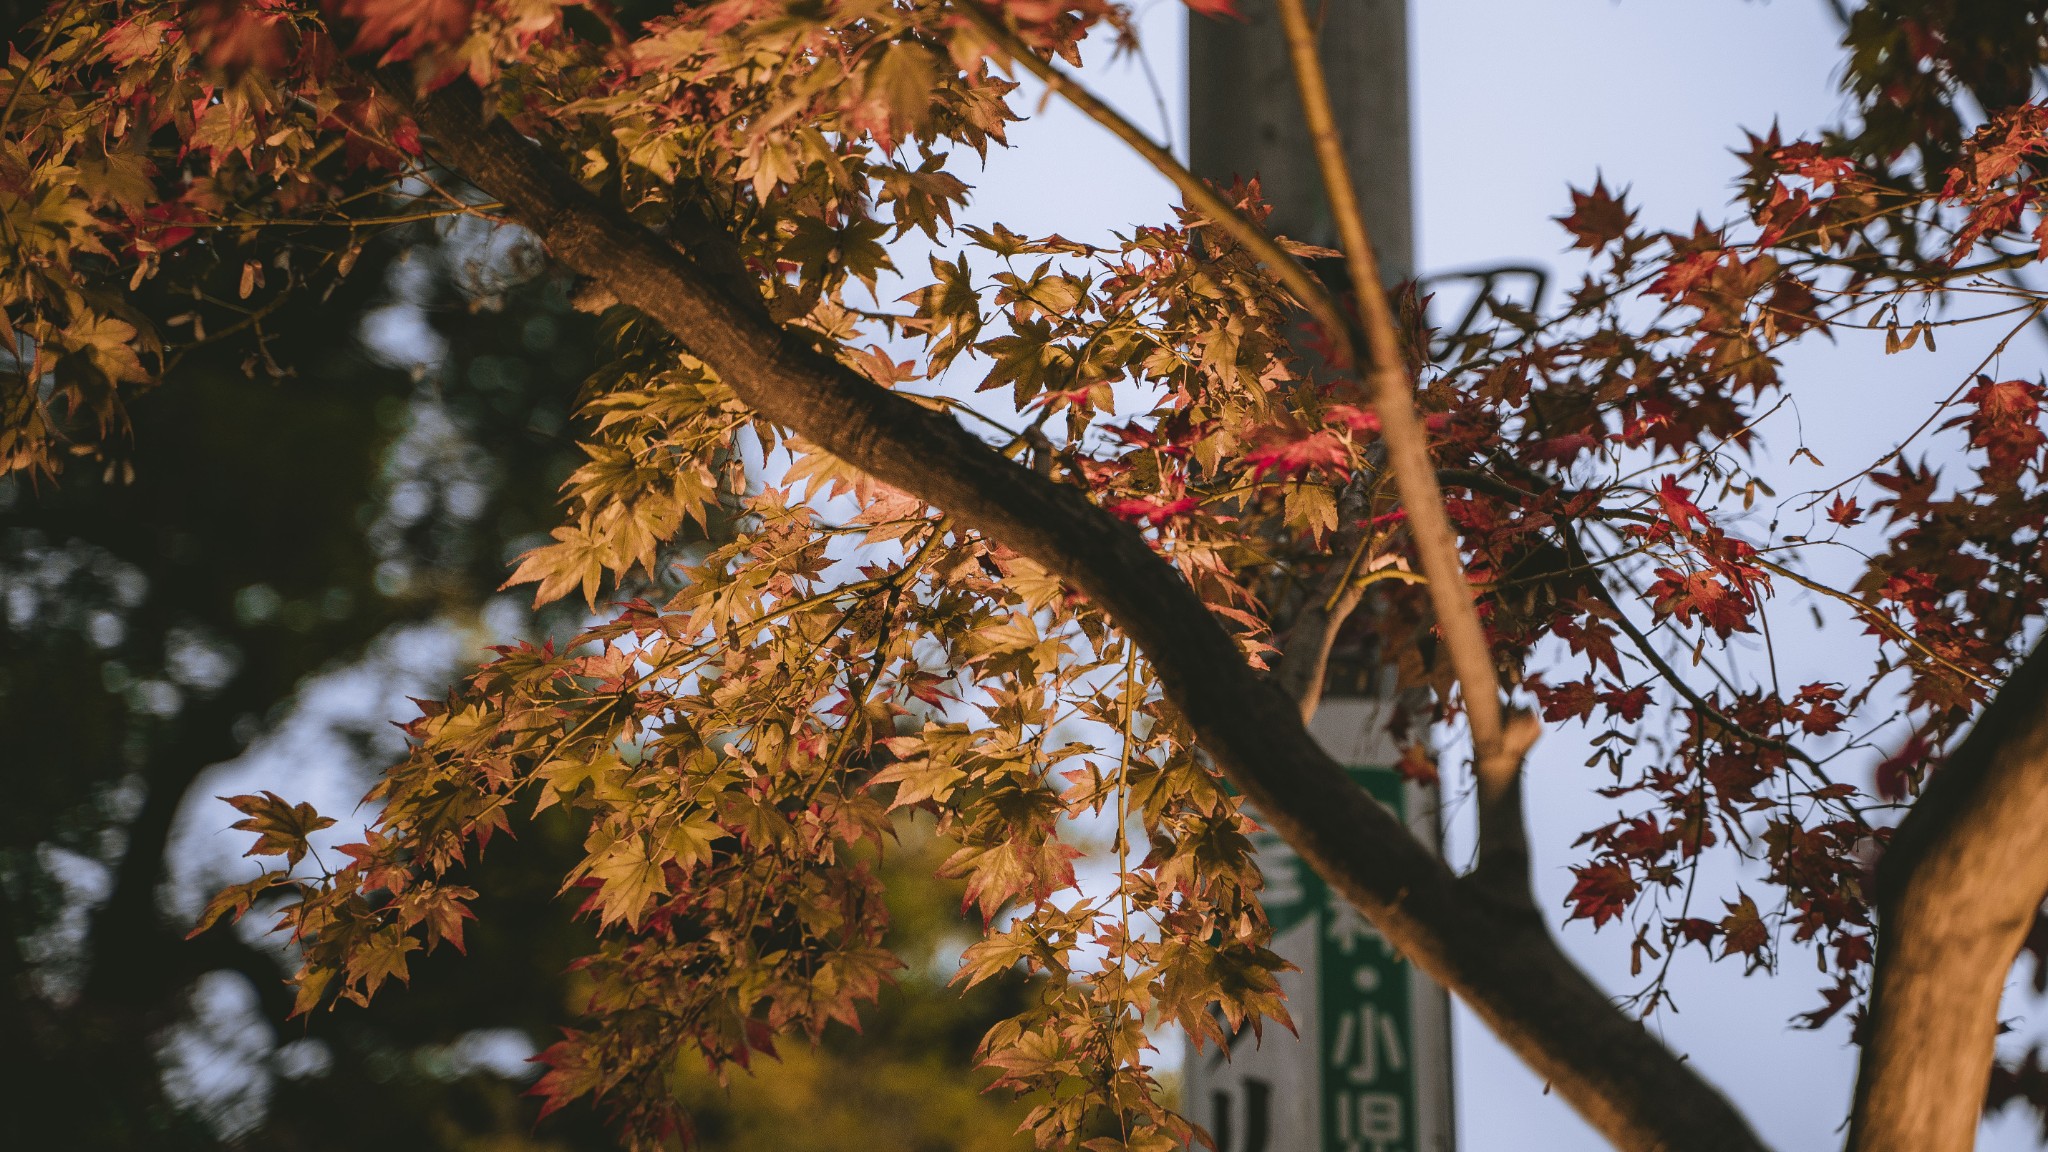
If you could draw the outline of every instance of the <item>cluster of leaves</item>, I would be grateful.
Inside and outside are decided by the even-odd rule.
[[[1052,978],[983,1040],[984,1061],[1036,1105],[1026,1123],[1042,1145],[1164,1149],[1191,1134],[1160,1102],[1143,1036],[1164,1019],[1211,1043],[1285,1017],[1243,814],[1115,624],[1045,570],[807,445],[751,411],[688,350],[621,308],[606,314],[612,357],[586,387],[566,521],[516,572],[547,601],[581,593],[596,620],[569,644],[509,647],[407,727],[413,750],[376,788],[377,824],[334,866],[302,867],[321,816],[268,796],[239,799],[259,851],[288,865],[220,895],[206,917],[273,910],[302,950],[298,1007],[366,1000],[442,941],[461,947],[470,893],[462,874],[493,837],[558,806],[585,827],[582,858],[564,875],[601,941],[580,963],[589,1022],[546,1053],[548,1106],[596,1100],[648,1147],[687,1127],[672,1090],[682,1062],[723,1070],[853,1021],[895,969],[875,867],[901,808],[930,812],[988,932],[962,959],[968,985],[1021,965]],[[454,186],[402,110],[406,89],[465,83],[586,186],[697,257],[732,291],[876,383],[972,418],[1000,451],[1091,497],[1146,536],[1263,664],[1290,609],[1329,586],[1372,586],[1378,657],[1450,698],[1369,410],[1345,365],[1323,363],[1293,301],[1222,228],[1190,211],[1101,247],[953,225],[969,187],[948,167],[1001,141],[1012,111],[976,20],[1002,18],[1033,48],[1075,64],[1091,27],[1128,34],[1120,9],[1029,1],[969,14],[948,3],[722,1],[655,13],[533,0],[65,4],[6,72],[7,319],[15,338],[4,429],[8,468],[54,470],[61,445],[103,442],[150,361],[178,353],[145,320],[183,290],[193,341],[262,332],[267,300],[348,271],[356,231],[424,215],[496,212]],[[1886,532],[1859,583],[1834,590],[1797,570],[1816,537],[1747,535],[1741,511],[1773,493],[1748,469],[1758,424],[1786,394],[1777,354],[1801,336],[1875,325],[1903,349],[1935,331],[1898,316],[2040,253],[2007,248],[2036,216],[2047,113],[2024,104],[1991,118],[1924,187],[1848,143],[1754,142],[1743,225],[1651,234],[1600,184],[1562,222],[1596,265],[1554,318],[1497,305],[1495,325],[1439,342],[1419,399],[1501,667],[1555,720],[1596,722],[1611,796],[1637,809],[1588,834],[1570,909],[1597,924],[1636,915],[1638,959],[1692,943],[1768,964],[1776,923],[1831,954],[1841,981],[1815,1023],[1854,1001],[1871,952],[1867,854],[1885,838],[1879,798],[1829,773],[1861,740],[1848,718],[1882,691],[1900,696],[1916,734],[1880,784],[1903,797],[1983,700],[2040,605],[2043,441],[2038,384],[1975,378],[1927,421],[1960,431],[1981,464],[1949,483],[1898,448],[1866,470]],[[1863,619],[1881,652],[1865,674],[1784,690],[1769,677],[1691,684],[1671,654],[1708,666],[1733,639],[1771,631],[1767,608],[1780,582],[1836,597]],[[1772,911],[1740,892],[1718,920],[1692,915],[1698,860],[1718,844],[1761,855],[1784,900]],[[1076,891],[1077,826],[1110,824],[1108,892]],[[683,590],[597,608],[601,592],[672,572]],[[894,267],[886,238],[932,244],[929,281]],[[911,281],[899,311],[856,305],[888,272]],[[1854,496],[1828,492],[1835,531],[1865,518]],[[1983,287],[2024,325],[2044,303]],[[191,287],[236,267],[240,302]],[[1255,186],[1230,198],[1256,222]],[[686,522],[710,539],[678,549]]]
[[[1597,262],[1559,316],[1541,319],[1504,308],[1502,328],[1454,343],[1432,395],[1447,407],[1440,459],[1469,483],[1469,496],[1451,501],[1479,578],[1513,590],[1488,604],[1494,638],[1523,668],[1536,640],[1555,636],[1575,656],[1527,678],[1546,718],[1602,725],[1596,757],[1616,778],[1605,794],[1648,802],[1580,839],[1593,858],[1577,867],[1571,914],[1603,925],[1665,891],[1679,897],[1636,931],[1636,964],[1690,942],[1769,964],[1776,921],[1825,950],[1839,981],[1808,1021],[1816,1026],[1855,1001],[1872,954],[1868,862],[1889,833],[1880,811],[1910,795],[1981,706],[2044,602],[2038,552],[2044,521],[2041,384],[1974,373],[1905,441],[1835,487],[1782,500],[1751,469],[1759,444],[1755,428],[1790,396],[1778,355],[1801,336],[1855,329],[1882,331],[1895,354],[1949,326],[1997,322],[2004,334],[1986,364],[2042,312],[2041,298],[1988,274],[2038,259],[2043,109],[2025,104],[1999,113],[1959,146],[1938,187],[1906,191],[1887,167],[1858,159],[1845,145],[1751,137],[1744,225],[1646,234],[1623,199],[1597,183],[1560,222]],[[1855,677],[1788,687],[1731,666],[1710,687],[1687,683],[1671,656],[1689,648],[1693,664],[1742,633],[1770,642],[1769,599],[1782,582],[1843,603],[1876,642],[1878,657]],[[1760,856],[1786,901],[1775,918],[1740,894],[1717,920],[1690,913],[1699,854],[1723,841]],[[1898,700],[1910,734],[1878,768],[1874,796],[1829,766],[1865,742],[1847,723],[1868,702]],[[1854,582],[1837,589],[1802,573],[1802,559],[1876,516],[1882,531]],[[1946,481],[1912,440],[1959,428],[1973,472]],[[1640,744],[1661,700],[1676,706],[1677,738]],[[1760,501],[1775,513],[1761,534],[1731,526]],[[1780,519],[1812,512],[1813,530],[1780,534]],[[1961,299],[1960,315],[1934,318],[1937,304]],[[1868,487],[1882,495],[1867,509],[1850,490]]]

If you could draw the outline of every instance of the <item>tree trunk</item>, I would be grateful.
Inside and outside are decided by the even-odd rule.
[[[1879,933],[1875,981],[1848,1145],[1851,1152],[1963,1152],[1973,1146],[1985,1099],[1998,1027],[1998,1008],[2010,969],[2048,889],[2048,643],[2043,641],[2009,679],[1946,765],[1939,769],[1895,835],[1878,871]]]

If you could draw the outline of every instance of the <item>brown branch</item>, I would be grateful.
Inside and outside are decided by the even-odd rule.
[[[1303,0],[1278,0],[1277,4],[1305,114],[1354,293],[1369,359],[1368,379],[1390,465],[1452,669],[1461,688],[1473,740],[1476,771],[1483,777],[1520,771],[1520,758],[1511,756],[1504,729],[1501,691],[1491,652],[1464,571],[1457,535],[1449,520],[1428,448],[1427,434],[1414,406],[1414,385],[1407,370],[1398,331],[1363,220],[1328,93],[1315,32]]]
[[[1310,72],[1303,73],[1299,53],[1295,60],[1326,177],[1342,186],[1331,188],[1353,285],[1360,299],[1374,385],[1374,399],[1403,505],[1407,508],[1457,677],[1465,690],[1476,750],[1482,759],[1502,755],[1499,687],[1458,553],[1456,536],[1445,513],[1423,429],[1413,407],[1411,382],[1402,364],[1399,343],[1350,183],[1312,44]],[[1354,326],[1308,270],[1154,141],[1080,85],[1053,67],[974,0],[964,0],[956,9],[1006,57],[1012,59],[1121,140],[1176,185],[1191,204],[1260,259],[1340,346],[1355,352]],[[1294,677],[1314,675],[1315,695],[1308,695],[1304,679],[1287,682],[1308,717],[1316,710],[1328,646],[1356,600],[1341,613],[1325,612],[1305,636],[1324,644],[1320,661],[1310,654],[1296,660]]]
[[[1876,606],[1848,593],[1807,577],[1785,566],[1759,556],[1750,558],[1752,563],[1815,592],[1837,600],[1847,605],[1869,623],[1889,633],[1904,644],[1916,650],[1933,662],[1963,678],[1989,690],[1996,691],[1997,685],[1949,660],[1933,650]]]
[[[1360,476],[1347,485],[1339,499],[1338,520],[1344,527],[1330,537],[1330,555],[1336,562],[1312,585],[1292,621],[1273,672],[1279,685],[1296,701],[1304,726],[1313,720],[1324,691],[1329,658],[1341,629],[1361,602],[1367,586],[1358,570],[1370,541],[1370,489]]]
[[[1509,907],[1534,911],[1523,801],[1523,766],[1542,728],[1534,714],[1519,709],[1503,714],[1502,692],[1491,648],[1479,617],[1414,398],[1415,387],[1358,200],[1330,98],[1316,34],[1303,0],[1276,1],[1328,205],[1332,210],[1369,356],[1368,378],[1388,460],[1437,619],[1437,627],[1462,693],[1471,733],[1479,815],[1480,858],[1471,880]]]
[[[766,319],[757,301],[735,298],[693,259],[586,191],[552,158],[504,122],[484,123],[475,91],[461,84],[409,104],[439,159],[507,207],[564,266],[588,276],[677,336],[751,407],[851,464],[926,501],[1068,580],[1116,621],[1147,656],[1163,690],[1221,771],[1301,855],[1424,971],[1467,1001],[1511,1047],[1616,1144],[1626,1148],[1746,1152],[1763,1147],[1723,1097],[1610,1002],[1557,948],[1534,911],[1507,909],[1460,879],[1318,748],[1301,723],[1297,706],[1271,681],[1255,675],[1232,639],[1186,582],[1131,529],[1072,489],[1038,475],[987,446],[950,417],[872,383]]]
[[[1966,1152],[1975,1141],[1991,1069],[2001,996],[2008,973],[2048,889],[2048,855],[2042,833],[2048,826],[2048,642],[2042,642],[2018,668],[1930,782],[1893,837],[1877,872],[1879,931],[1875,981],[1847,1148],[1852,1152]]]
[[[1348,577],[1348,570],[1340,568],[1321,584],[1299,610],[1275,670],[1279,685],[1295,700],[1303,723],[1310,723],[1318,709],[1324,689],[1330,655],[1340,631],[1361,602],[1367,585]]]

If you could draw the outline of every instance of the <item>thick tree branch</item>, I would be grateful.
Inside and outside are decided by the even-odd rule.
[[[1480,856],[1470,879],[1494,898],[1516,906],[1534,908],[1523,794],[1525,774],[1520,770],[1530,748],[1541,735],[1542,725],[1533,712],[1517,708],[1508,713],[1500,753],[1491,761],[1492,771],[1475,771]]]
[[[1178,574],[1131,529],[1071,489],[1007,460],[950,419],[868,381],[765,319],[757,305],[730,296],[688,256],[592,196],[535,145],[504,123],[484,124],[474,91],[454,86],[411,105],[438,158],[506,206],[562,264],[591,278],[677,336],[748,404],[858,468],[919,497],[1064,577],[1104,609],[1139,645],[1206,752],[1274,829],[1424,970],[1464,999],[1539,1073],[1618,1146],[1640,1149],[1754,1150],[1762,1145],[1724,1098],[1609,1001],[1558,949],[1534,912],[1508,909],[1461,881],[1385,809],[1353,784],[1307,735],[1296,706],[1275,684],[1252,673],[1237,645]]]
[[[2002,991],[2015,957],[2048,891],[2048,855],[2042,833],[2048,826],[2048,641],[2043,641],[2017,669],[1927,787],[1895,834],[1877,872],[1879,931],[1875,983],[1848,1144],[1849,1152],[1963,1152],[1974,1144],[1990,1073]]]
[[[1441,631],[1467,701],[1481,793],[1481,864],[1476,876],[1497,896],[1523,904],[1529,903],[1528,859],[1520,777],[1523,762],[1540,729],[1533,717],[1502,723],[1499,685],[1428,451],[1391,313],[1349,179],[1307,17],[1298,3],[1281,5],[1308,118],[1342,237],[1348,274],[1360,302],[1360,325],[1355,328],[1302,265],[1273,243],[1163,149],[1080,86],[1036,55],[993,17],[969,1],[960,8],[999,48],[1137,151],[1222,227],[1258,255],[1341,344],[1368,346],[1375,409],[1381,417],[1384,444],[1429,580]],[[1318,709],[1329,655],[1337,634],[1362,597],[1363,589],[1346,570],[1325,581],[1297,616],[1277,670],[1280,685],[1296,700],[1305,724]]]

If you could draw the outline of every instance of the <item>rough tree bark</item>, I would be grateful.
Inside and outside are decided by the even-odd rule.
[[[1849,1139],[1850,1152],[1963,1152],[1974,1144],[1989,1078],[2001,995],[2018,951],[2048,888],[2048,641],[2043,641],[2011,676],[1956,751],[1936,773],[1895,834],[1877,874],[1879,928],[1875,981]]]
[[[474,91],[458,85],[411,104],[437,158],[503,204],[562,264],[587,276],[676,335],[756,410],[887,483],[917,496],[1069,580],[1117,621],[1145,652],[1168,696],[1187,717],[1201,745],[1272,827],[1424,970],[1468,1002],[1512,1048],[1617,1146],[1635,1149],[1755,1150],[1763,1144],[1722,1096],[1622,1011],[1561,953],[1534,911],[1466,884],[1349,780],[1309,737],[1293,700],[1246,665],[1237,646],[1177,573],[1132,530],[1069,489],[1009,461],[948,418],[879,387],[772,323],[758,302],[726,290],[704,265],[717,251],[686,255],[587,192],[539,148],[502,122],[484,123]]]

